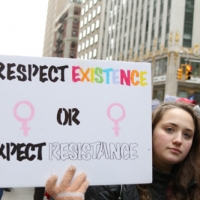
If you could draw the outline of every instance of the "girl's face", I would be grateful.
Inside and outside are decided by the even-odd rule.
[[[193,140],[195,128],[193,120],[190,114],[184,110],[177,108],[167,110],[155,127],[153,133],[153,163],[155,167],[163,172],[168,173],[170,172],[173,165],[178,163],[184,160],[191,148]]]

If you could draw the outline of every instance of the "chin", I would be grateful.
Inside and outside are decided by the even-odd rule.
[[[168,164],[173,165],[177,164],[183,161],[183,159],[171,158],[172,157],[168,158],[167,157],[166,161]]]
[[[168,161],[167,163],[171,165],[175,165],[181,162],[183,160],[179,161],[174,161],[176,160],[172,161]]]

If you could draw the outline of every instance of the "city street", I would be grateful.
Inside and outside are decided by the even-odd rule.
[[[11,192],[8,192],[4,191],[4,196],[3,194],[2,200],[33,200],[33,198],[34,188],[12,188]],[[44,197],[44,200],[46,200],[46,197]]]
[[[119,200],[123,199],[162,200],[200,200],[200,61],[200,0],[12,0],[0,0],[0,139],[0,200],[61,200],[66,199]]]

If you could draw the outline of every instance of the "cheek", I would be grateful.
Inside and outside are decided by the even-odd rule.
[[[166,134],[156,134],[156,132],[153,136],[153,149],[157,149],[160,148],[158,149],[162,148],[160,149],[164,148],[169,141],[169,136],[168,138]]]
[[[192,142],[188,142],[186,143],[185,143],[183,148],[184,148],[185,153],[185,157],[187,155],[191,148],[192,144]]]

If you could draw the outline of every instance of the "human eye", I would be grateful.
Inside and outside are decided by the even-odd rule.
[[[168,133],[172,133],[174,130],[172,127],[168,127],[165,129]]]
[[[184,138],[189,139],[192,137],[190,133],[183,133]]]

